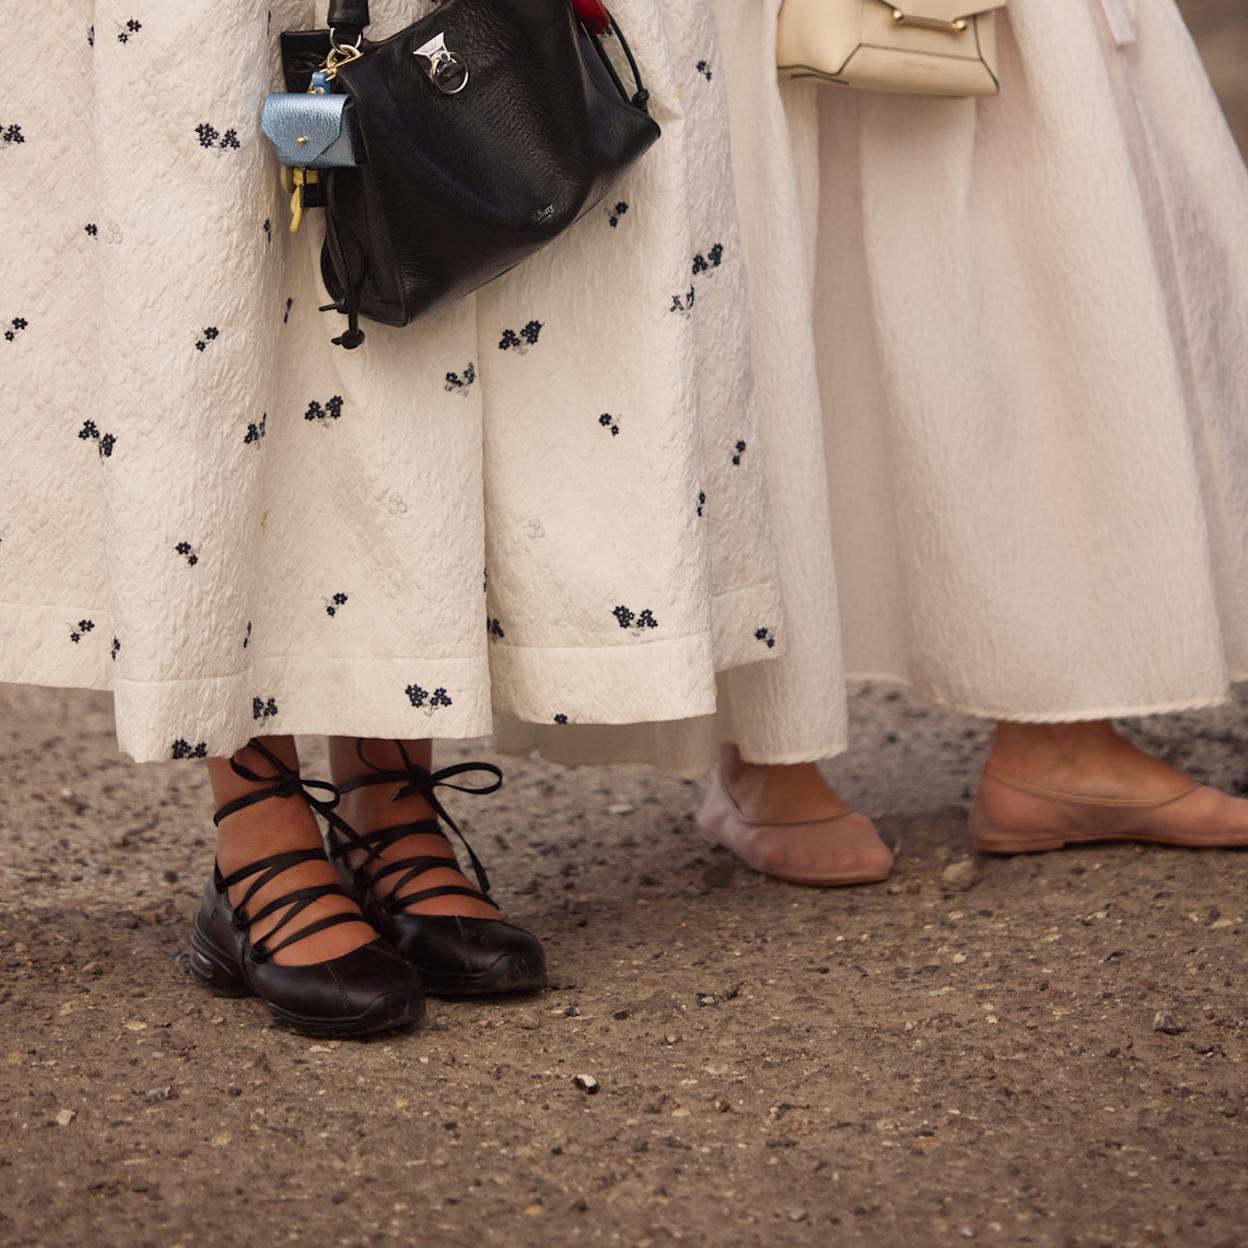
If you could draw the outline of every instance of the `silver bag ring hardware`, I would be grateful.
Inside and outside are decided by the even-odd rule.
[[[467,87],[469,79],[469,67],[465,58],[446,47],[445,33],[441,33],[414,51],[413,55],[427,61],[426,72],[430,80],[439,91],[448,96],[458,95]]]

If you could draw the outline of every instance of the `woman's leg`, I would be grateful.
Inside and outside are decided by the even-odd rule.
[[[218,826],[217,861],[222,876],[229,877],[273,855],[302,850],[322,851],[322,837],[315,815],[306,801],[294,797],[256,802],[224,817]],[[337,924],[298,940],[273,956],[278,965],[302,965],[338,958],[376,939],[376,931],[361,917],[359,922]],[[271,777],[274,765],[250,744],[228,759],[208,759],[207,764],[217,808],[270,786],[267,779],[256,782],[239,775],[231,761],[260,777]],[[333,865],[324,856],[291,866],[256,891],[247,905],[247,913],[258,914],[268,903],[295,890],[340,883]],[[339,893],[317,898],[289,925],[290,934],[334,913],[360,914],[352,899]],[[264,747],[292,772],[298,772],[299,760],[293,737],[265,738]],[[250,934],[253,945],[280,924],[289,907],[284,907],[251,925]],[[228,890],[231,903],[237,906],[260,872],[246,876]],[[288,933],[283,928],[278,941]]]
[[[1067,724],[999,724],[987,766],[982,776],[970,820],[977,847],[986,852],[1010,853],[1052,850],[1075,844],[1107,840],[1152,842],[1193,848],[1248,847],[1248,802],[1202,784],[1122,738],[1108,720]]]
[[[825,886],[878,882],[889,876],[894,857],[869,819],[852,811],[826,782],[815,763],[783,766],[746,763],[735,746],[725,746],[721,754],[720,767],[697,819],[698,830],[709,840],[727,847],[753,869],[796,883]]]
[[[402,772],[406,766],[403,754],[424,771],[432,770],[432,741],[425,740],[400,743],[395,740],[330,737],[331,776],[336,785],[343,786],[374,773],[378,769]],[[336,812],[358,834],[435,819],[435,813],[424,795],[416,792],[395,802],[394,797],[404,786],[400,779],[387,784],[364,785],[344,793]],[[422,857],[447,857],[451,852],[447,839],[436,832],[408,834],[378,849],[374,864],[367,868],[370,879],[387,863]],[[499,918],[499,908],[487,900],[451,893],[405,906],[409,913],[464,916],[491,919]],[[443,886],[470,887],[476,886],[456,867],[435,867],[402,889],[403,895]],[[379,879],[375,889],[381,897],[388,897],[405,873],[395,872]],[[345,857],[352,869],[363,866],[368,855],[362,850],[352,850]]]
[[[345,890],[337,870],[328,859],[314,812],[320,790],[301,779],[294,740],[287,737],[252,741],[229,759],[209,759],[208,768],[218,805],[215,818],[219,831],[217,862],[191,931],[191,969],[209,989],[229,996],[260,996],[277,1022],[307,1035],[348,1038],[404,1027],[418,1020],[425,1009],[423,987],[413,967],[382,939]]]
[[[440,794],[458,798],[453,786],[463,785],[469,794],[478,783],[474,775],[433,773],[430,741],[365,740],[337,736],[329,741],[333,781],[343,790],[332,831],[337,852],[351,870],[352,888],[381,931],[417,971],[431,996],[488,995],[536,990],[545,983],[545,957],[540,943],[530,932],[502,920],[499,908],[489,896],[483,871],[473,855],[474,879],[460,871],[447,814],[438,810]]]

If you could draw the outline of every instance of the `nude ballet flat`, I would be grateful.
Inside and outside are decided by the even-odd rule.
[[[795,884],[819,887],[831,887],[881,882],[890,876],[895,856],[880,837],[872,821],[852,811],[826,819],[787,823],[756,822],[746,818],[717,772],[694,826],[707,841],[723,846],[753,870]]]
[[[988,853],[1011,854],[1051,851],[1075,844],[1110,841],[1141,842],[1193,848],[1225,848],[1248,847],[1248,802],[1194,781],[1159,801],[1085,797],[1050,790],[1009,777],[989,766],[983,773],[969,822],[978,850]]]

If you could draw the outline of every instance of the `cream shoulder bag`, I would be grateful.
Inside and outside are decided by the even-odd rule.
[[[782,74],[796,78],[815,78],[868,90],[947,96],[992,95],[999,90],[996,53],[996,20],[1007,0],[784,0],[779,19],[778,62]]]

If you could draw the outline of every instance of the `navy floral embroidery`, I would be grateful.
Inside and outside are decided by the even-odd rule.
[[[220,330],[216,327],[207,327],[202,330],[202,337],[196,341],[195,346],[196,350],[201,353],[205,351],[210,343],[214,342],[220,335]]]
[[[266,241],[271,243],[273,234],[273,228],[271,218],[266,218],[262,225],[262,229],[266,237]]]
[[[339,609],[349,601],[347,593],[338,592],[333,595],[332,599],[322,599],[325,603],[327,616],[336,617]]]
[[[743,440],[739,440],[735,443],[734,452],[731,461],[734,466],[740,466],[743,457],[747,449],[747,443]]]
[[[80,440],[96,440],[98,452],[101,458],[108,458],[112,455],[117,439],[113,434],[102,434],[94,421],[86,420],[78,435]]]
[[[312,401],[305,413],[305,420],[309,422],[321,422],[323,426],[330,420],[338,420],[343,415],[344,403],[342,396],[336,395],[327,400],[323,407],[319,401]]]
[[[288,323],[290,315],[294,302],[293,297],[287,297],[283,319],[284,324]]]
[[[254,719],[266,721],[280,713],[275,699],[271,697],[264,699],[257,696],[253,697],[252,708]]]
[[[700,491],[697,498],[697,502],[696,513],[699,517],[703,517],[707,499],[706,491]]]
[[[14,123],[5,124],[0,122],[0,141],[6,144],[19,145],[26,142],[21,125]]]
[[[608,413],[604,413],[599,416],[599,424],[604,428],[609,429],[613,437],[619,436],[620,430],[617,418]]]
[[[19,334],[28,328],[29,322],[23,317],[20,316],[12,319],[10,327],[4,331],[4,339],[9,342],[13,342]]]
[[[618,228],[623,217],[628,213],[630,206],[628,202],[624,201],[619,201],[611,207],[607,209],[609,223],[612,228]]]
[[[555,714],[553,722],[557,725],[563,726],[569,724],[569,717],[565,713]]]
[[[501,640],[505,638],[506,634],[498,618],[487,618],[487,633],[492,640]]]
[[[92,238],[98,238],[99,231],[97,223],[89,223],[84,226],[84,229],[87,235]]]
[[[243,440],[245,445],[251,445],[258,444],[267,434],[267,413],[263,413],[261,419],[258,423],[249,423]]]
[[[699,253],[693,258],[692,271],[695,277],[708,272],[722,265],[724,253],[724,244],[717,243],[705,254]]]
[[[185,541],[181,541],[176,545],[174,549],[177,554],[185,558],[189,566],[194,567],[199,561],[199,556],[190,543]]]
[[[193,746],[186,739],[179,739],[172,743],[171,754],[173,760],[194,759],[202,759],[207,757],[207,748],[206,743],[200,742]]]
[[[530,320],[518,333],[511,329],[504,330],[499,344],[499,350],[513,350],[521,354],[525,354],[528,348],[537,344],[544,324],[536,320]]]
[[[94,621],[87,619],[79,621],[76,627],[72,627],[70,633],[70,639],[74,644],[78,644],[86,634],[94,630],[95,626]]]
[[[612,613],[622,629],[640,633],[648,629],[658,628],[659,623],[649,608],[645,609],[639,613],[635,613],[627,607],[622,605],[614,608]]]
[[[121,643],[118,637],[114,637],[112,640],[110,652],[112,660],[116,661],[121,650]]]
[[[713,77],[713,70],[709,62],[705,60],[699,60],[696,66],[697,72],[704,77],[707,81],[711,81]]]
[[[125,23],[125,27],[117,33],[117,41],[122,44],[127,44],[142,28],[142,23],[136,19],[132,18]]]
[[[470,361],[465,367],[462,374],[451,372],[445,374],[444,389],[448,392],[466,395],[477,378],[475,364]]]
[[[243,648],[248,648],[251,642],[253,627],[251,621],[247,621],[243,643]]]
[[[769,628],[758,628],[754,634],[757,641],[764,642],[769,649],[774,648],[776,644],[775,634]]]
[[[685,296],[677,295],[672,295],[671,311],[682,315],[687,318],[691,316],[696,302],[696,288],[691,284]]]
[[[449,707],[454,704],[444,687],[437,687],[431,694],[417,684],[412,684],[407,687],[405,691],[412,706],[429,711],[435,710],[440,707]]]
[[[95,29],[94,25],[91,25],[88,30],[87,37],[87,42],[90,47],[94,48],[95,44]]]
[[[195,127],[201,146],[206,149],[222,151],[237,150],[241,148],[236,129],[231,128],[222,133],[209,123],[201,123]]]

